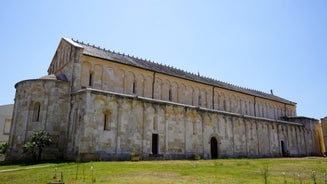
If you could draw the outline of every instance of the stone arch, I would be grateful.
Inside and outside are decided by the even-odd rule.
[[[162,98],[162,84],[163,86],[161,78],[157,77],[155,80],[153,92],[154,94],[153,93],[153,98],[161,100]]]
[[[186,85],[182,83],[181,84],[180,83],[178,87],[177,102],[180,103],[187,104],[186,100],[185,99],[187,98],[188,92],[186,89]]]
[[[220,104],[219,103],[221,99],[220,100],[220,95],[216,88],[214,88],[213,95],[213,107],[211,108],[215,109],[219,109],[220,108]]]
[[[246,106],[245,109],[246,107],[245,112],[245,114],[248,115],[253,115],[251,109],[252,109],[251,106],[251,102],[246,96],[244,99],[244,102]]]
[[[178,94],[177,96],[178,92],[178,85],[175,81],[171,83],[172,98],[171,99],[172,101],[177,102],[177,98]]]
[[[100,116],[103,112],[103,110],[106,104],[105,102],[105,98],[102,96],[98,96],[94,99],[93,104],[94,107],[92,108],[94,109],[95,117]]]
[[[32,122],[39,122],[41,118],[40,116],[41,114],[41,103],[38,101],[34,101],[31,105],[32,118]]]
[[[30,94],[35,96],[40,97],[44,96],[44,89],[41,85],[37,84],[38,85],[34,85],[29,91]]]
[[[102,88],[103,90],[107,90],[112,91],[114,86],[113,87],[114,81],[114,71],[115,69],[111,66],[107,64],[108,65],[104,65],[103,68],[102,82]]]
[[[273,107],[274,111],[274,119],[278,119],[278,112],[277,107],[274,103]]]
[[[122,69],[118,69],[114,72],[116,72],[115,78],[116,78],[114,87],[115,86],[116,86],[115,90],[113,91],[121,93],[124,91],[125,75],[125,71]]]
[[[199,98],[199,106],[206,107],[207,107],[207,92],[203,87],[200,91]]]
[[[200,93],[200,89],[196,86],[195,88],[194,86],[193,99],[193,104],[191,105],[198,106],[200,105],[199,100]]]
[[[215,134],[215,133],[211,135],[208,142],[210,146],[210,158],[213,159],[217,159],[219,156],[219,146],[218,146],[220,141],[219,138],[218,134]]]
[[[268,108],[268,104],[265,102],[264,102],[262,107],[263,107],[262,111],[263,109],[263,116],[262,117],[268,118],[269,116],[268,111],[269,113]]]
[[[237,105],[238,101],[237,103],[237,98],[233,93],[230,97],[230,112],[232,112],[236,113],[237,111]]]
[[[97,89],[102,89],[102,80],[103,70],[103,66],[99,64],[95,64],[97,65],[94,65],[93,78],[93,87]]]
[[[167,79],[165,79],[162,85],[162,99],[165,100],[170,101],[172,98],[172,89],[170,81]]]
[[[194,90],[192,86],[188,85],[187,84],[185,93],[185,97],[184,100],[185,98],[185,103],[191,105],[193,105],[193,96]]]
[[[90,62],[86,61],[85,60],[82,64],[81,82],[81,84],[82,87],[86,87],[90,86],[90,83],[92,84],[92,80],[91,81],[89,80],[92,79],[92,73],[93,73],[92,66],[92,64]]]
[[[145,84],[145,78],[143,74],[140,73],[135,75],[136,76],[134,80],[136,83],[136,89],[135,93],[136,92],[135,94],[140,96],[144,96]]]
[[[103,106],[100,110],[102,109],[102,114],[103,130],[108,130],[106,131],[112,130],[112,128],[116,127],[115,121],[116,122],[117,122],[118,116],[118,103],[116,99],[112,99],[104,102]]]
[[[148,129],[152,131],[153,133],[153,131],[157,131],[158,129],[158,125],[156,121],[154,120],[156,120],[155,115],[156,117],[156,110],[153,106],[152,104],[147,104],[146,106],[145,104],[144,110],[145,114],[144,112],[144,118],[145,124],[149,126],[149,128]]]
[[[212,91],[211,87],[210,89],[209,87],[206,91],[206,105],[207,103],[206,107],[209,108],[213,108],[212,103],[213,96]]]
[[[135,74],[131,71],[127,71],[125,74],[125,78],[124,81],[125,79],[124,85],[124,89],[125,93],[129,94],[133,94],[133,87],[137,87],[136,86]]]
[[[163,86],[162,81],[162,79],[158,77],[155,79],[154,92],[154,98],[157,99],[161,100],[162,98],[162,94],[163,96],[162,91],[162,84]]]
[[[222,102],[221,100],[222,104],[222,109],[223,111],[227,111],[227,99],[225,94],[223,92],[221,96],[222,96]]]
[[[103,101],[104,102],[105,101],[105,97],[101,95],[100,95],[96,97],[93,102],[96,103],[96,101]]]
[[[148,97],[152,97],[152,89],[153,91],[152,87],[154,87],[153,84],[153,80],[152,76],[148,75],[146,75],[145,77],[144,75],[143,82],[143,96]]]

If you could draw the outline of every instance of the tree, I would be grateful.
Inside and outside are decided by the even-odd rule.
[[[49,132],[48,132],[44,130],[40,131],[35,131],[31,137],[31,141],[27,142],[23,147],[23,151],[24,153],[28,153],[28,152],[32,153],[33,159],[35,161],[39,161],[41,160],[41,156],[44,147],[51,144],[52,142],[51,136],[50,136]]]

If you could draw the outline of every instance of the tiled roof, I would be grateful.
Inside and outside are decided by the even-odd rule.
[[[202,83],[217,87],[235,91],[242,93],[264,98],[284,103],[289,104],[295,105],[296,103],[274,95],[272,94],[266,93],[256,90],[241,87],[231,84],[210,78],[202,76],[181,70],[173,67],[160,64],[147,60],[108,50],[92,45],[81,42],[74,40],[69,40],[81,45],[80,46],[83,48],[83,54],[103,59],[113,61],[124,64],[137,67],[148,70],[169,75],[185,79]]]

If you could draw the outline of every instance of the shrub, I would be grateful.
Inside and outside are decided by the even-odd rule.
[[[0,144],[0,154],[5,154],[8,148],[8,143],[7,142],[5,143]]]
[[[50,136],[49,132],[43,130],[41,131],[35,131],[31,137],[31,141],[27,142],[23,147],[23,151],[24,153],[28,153],[28,152],[32,153],[33,159],[35,161],[40,161],[41,159],[41,155],[44,147],[51,144],[52,142],[51,136]]]

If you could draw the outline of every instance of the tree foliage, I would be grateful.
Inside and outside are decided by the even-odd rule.
[[[45,147],[51,144],[52,142],[51,136],[50,136],[49,132],[48,132],[44,130],[40,131],[35,131],[32,135],[30,139],[32,140],[23,145],[23,152],[26,153],[32,153],[33,159],[35,161],[40,161],[41,159],[41,155],[43,151],[44,147]]]

